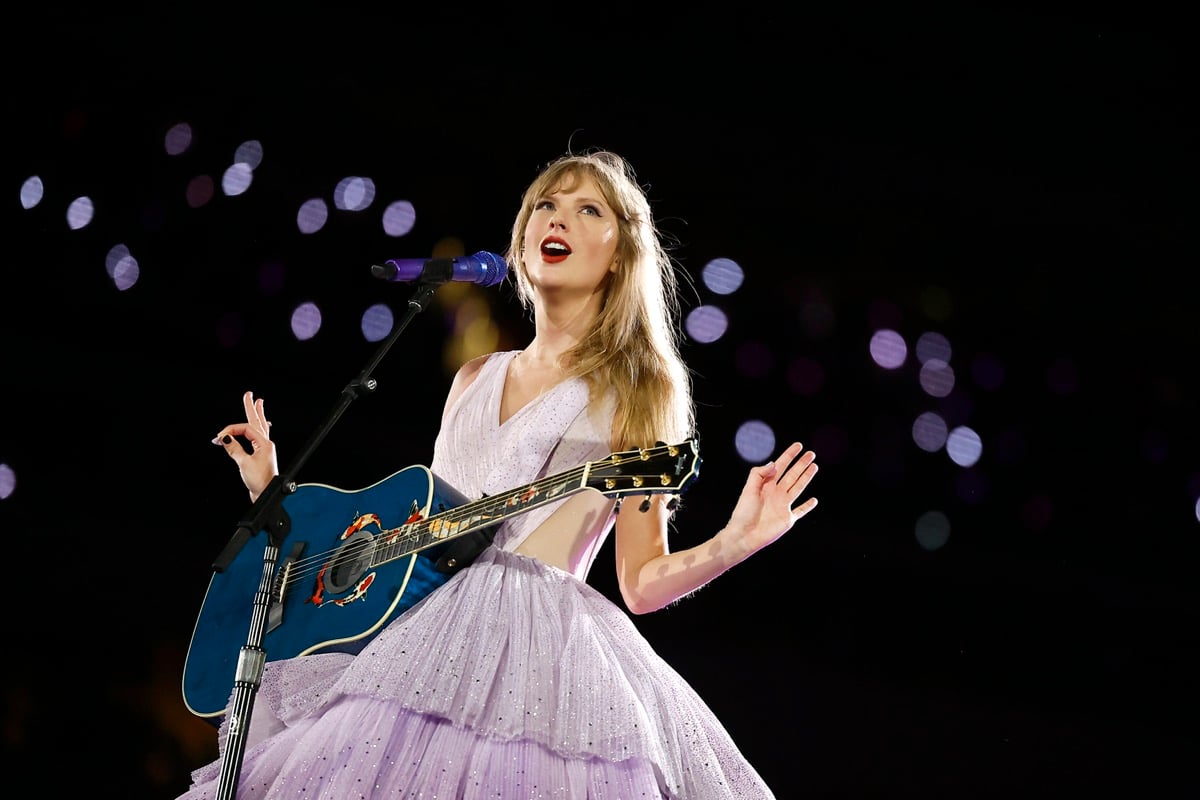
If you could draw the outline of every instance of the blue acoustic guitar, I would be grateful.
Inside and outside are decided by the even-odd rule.
[[[498,495],[470,501],[424,466],[410,466],[364,489],[349,491],[317,483],[299,484],[281,503],[291,524],[280,545],[271,588],[263,646],[266,662],[321,651],[358,652],[391,620],[446,582],[491,541],[496,526],[507,518],[587,489],[618,498],[680,492],[699,474],[698,443],[692,442],[619,452]],[[261,585],[265,561],[260,549],[246,546],[225,569],[212,575],[194,630],[183,670],[183,698],[190,712],[218,723],[232,694],[238,657],[248,637],[252,605]]]

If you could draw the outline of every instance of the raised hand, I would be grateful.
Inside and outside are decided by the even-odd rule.
[[[795,442],[786,449],[773,461],[761,466],[752,468],[727,526],[727,532],[746,555],[756,552],[779,538],[819,503],[816,497],[809,497],[798,505],[794,505],[807,488],[818,471],[814,452],[804,450],[801,443]]]
[[[228,454],[237,464],[243,481],[250,493],[252,501],[256,500],[279,471],[276,449],[270,438],[270,423],[266,418],[263,399],[255,399],[252,392],[248,391],[243,394],[246,421],[224,426],[213,439],[213,443],[224,448]]]

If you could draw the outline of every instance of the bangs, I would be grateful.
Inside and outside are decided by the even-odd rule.
[[[571,192],[582,183],[585,172],[597,180],[603,187],[598,175],[594,175],[595,170],[587,170],[581,163],[566,163],[546,173],[538,183],[535,199],[559,192]]]

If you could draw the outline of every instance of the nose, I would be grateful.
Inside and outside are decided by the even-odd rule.
[[[551,229],[558,228],[565,229],[565,221],[560,216],[560,212],[556,210],[550,217],[550,225]]]

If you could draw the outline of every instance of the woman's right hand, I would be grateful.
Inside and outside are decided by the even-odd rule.
[[[224,448],[229,456],[237,463],[243,481],[249,491],[253,503],[279,472],[277,456],[274,444],[270,438],[270,423],[265,416],[263,399],[255,399],[252,392],[248,391],[242,396],[246,415],[246,422],[232,424],[221,429],[213,439],[213,443]],[[243,438],[249,443],[249,450],[242,442]]]

